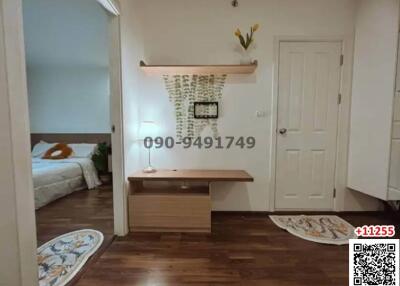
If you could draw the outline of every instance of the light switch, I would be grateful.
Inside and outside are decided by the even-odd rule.
[[[262,117],[266,117],[267,113],[266,111],[256,111],[256,117],[261,118]]]

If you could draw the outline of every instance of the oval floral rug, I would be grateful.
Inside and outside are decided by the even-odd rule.
[[[94,254],[102,244],[104,238],[102,233],[98,231],[89,229],[85,229],[68,233],[55,238],[39,247],[37,251],[37,255],[39,276],[39,286],[64,286],[76,275],[86,262],[90,256]]]
[[[349,239],[356,239],[357,237],[354,232],[355,228],[349,223],[337,216],[333,215],[290,215],[285,215],[281,216],[270,216],[270,219],[278,226],[286,230],[290,233],[303,239],[320,243],[340,245],[349,243]]]

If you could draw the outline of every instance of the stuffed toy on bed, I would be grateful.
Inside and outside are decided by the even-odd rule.
[[[69,157],[72,153],[73,150],[67,144],[61,143],[59,143],[47,150],[42,159],[53,159],[51,160],[65,159]]]

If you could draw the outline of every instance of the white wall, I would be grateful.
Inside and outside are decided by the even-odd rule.
[[[22,29],[22,6],[20,0],[0,0],[0,63],[0,121],[0,183],[1,187],[0,200],[0,286],[32,286],[37,285],[36,233],[35,226],[33,188],[31,169],[29,134],[28,107],[26,87],[25,64]]]
[[[28,66],[28,80],[29,102],[31,129],[32,133],[110,133],[110,104],[109,81],[109,70],[106,68],[73,66],[69,67],[59,66],[47,66],[43,67],[33,66]]]
[[[393,105],[395,86],[399,17],[399,0],[393,0],[376,1],[371,0],[358,1],[356,17],[354,68],[352,98],[351,123],[349,154],[349,165],[348,186],[354,189],[385,200],[387,199],[389,174],[389,165],[392,125]]]
[[[108,29],[107,25],[108,17],[105,10],[94,0],[24,0],[24,24],[26,44],[29,100],[31,128],[33,133],[110,133],[110,109],[108,35]]]
[[[89,66],[102,66],[104,67],[108,65],[107,38],[107,15],[103,7],[98,4],[96,0],[23,0],[24,29],[27,60],[28,66],[35,66],[42,65],[49,66],[53,65],[58,66],[84,65]]]
[[[0,153],[1,170],[0,175],[0,182],[4,191],[0,192],[0,219],[0,228],[2,233],[1,240],[2,245],[8,244],[8,247],[2,247],[1,256],[3,262],[0,275],[0,285],[16,285],[20,283],[19,272],[19,253],[18,236],[16,212],[14,210],[16,204],[15,187],[15,183],[13,179],[13,160],[11,152],[12,148],[11,135],[11,129],[9,103],[9,96],[0,96],[0,148],[4,151]],[[7,94],[6,83],[6,72],[3,67],[0,72],[1,93]],[[4,54],[4,46],[3,37],[0,37],[0,55]],[[3,261],[7,261],[7,265],[12,269],[9,273],[4,269],[6,265]],[[0,28],[2,33],[2,18],[0,18]],[[2,10],[0,10],[0,17],[2,16]]]
[[[140,147],[136,140],[138,132],[139,113],[139,109],[142,108],[139,104],[139,98],[141,94],[141,83],[143,76],[139,68],[138,61],[144,57],[143,45],[142,24],[140,20],[140,14],[143,12],[130,0],[120,0],[121,8],[120,24],[121,36],[122,82],[123,110],[124,156],[124,164],[125,176],[127,177],[135,171],[141,166],[139,160]]]
[[[140,106],[138,122],[144,120],[154,120],[159,123],[163,136],[175,136],[175,126],[174,113],[161,77],[147,77],[137,71],[140,54],[136,54],[134,43],[140,43],[139,32],[143,38],[144,60],[149,64],[210,64],[239,63],[240,59],[237,40],[233,34],[238,26],[245,32],[252,24],[259,23],[260,29],[255,36],[256,49],[252,52],[253,58],[259,60],[259,66],[255,74],[250,76],[229,76],[223,94],[219,124],[221,136],[255,136],[257,141],[256,149],[248,150],[233,149],[227,150],[184,150],[177,148],[170,150],[163,149],[153,152],[153,164],[159,168],[197,168],[246,169],[255,179],[255,183],[223,183],[213,186],[213,209],[220,210],[266,211],[270,209],[271,167],[270,149],[272,142],[272,94],[273,72],[273,44],[274,36],[296,36],[353,37],[355,1],[349,0],[332,1],[328,0],[255,0],[239,1],[239,8],[233,8],[228,1],[202,0],[168,0],[129,1],[125,0],[123,4],[123,36],[122,43],[124,47],[123,62],[129,57],[129,70],[124,70],[124,78],[129,78],[130,82],[124,83],[127,89],[139,88],[135,93],[126,98],[131,105]],[[338,209],[364,209],[361,198],[350,195],[353,199],[352,204],[344,206],[344,201]],[[266,117],[258,119],[255,115],[257,110],[266,112]],[[144,166],[146,156],[141,147],[141,166]],[[127,166],[127,175],[135,170],[132,166]],[[137,16],[128,15],[134,10],[139,12]],[[133,124],[129,118],[125,111],[125,118],[128,123]],[[134,146],[134,142],[127,142],[127,148]],[[132,81],[135,77],[141,79],[137,82]]]

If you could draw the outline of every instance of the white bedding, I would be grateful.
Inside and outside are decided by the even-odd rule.
[[[98,179],[97,172],[91,159],[85,158],[75,158],[59,160],[46,160],[37,158],[33,158],[32,161],[33,178],[35,197],[35,208],[37,209],[57,199],[75,191],[85,189],[85,188],[92,189],[101,184],[100,180]]]

